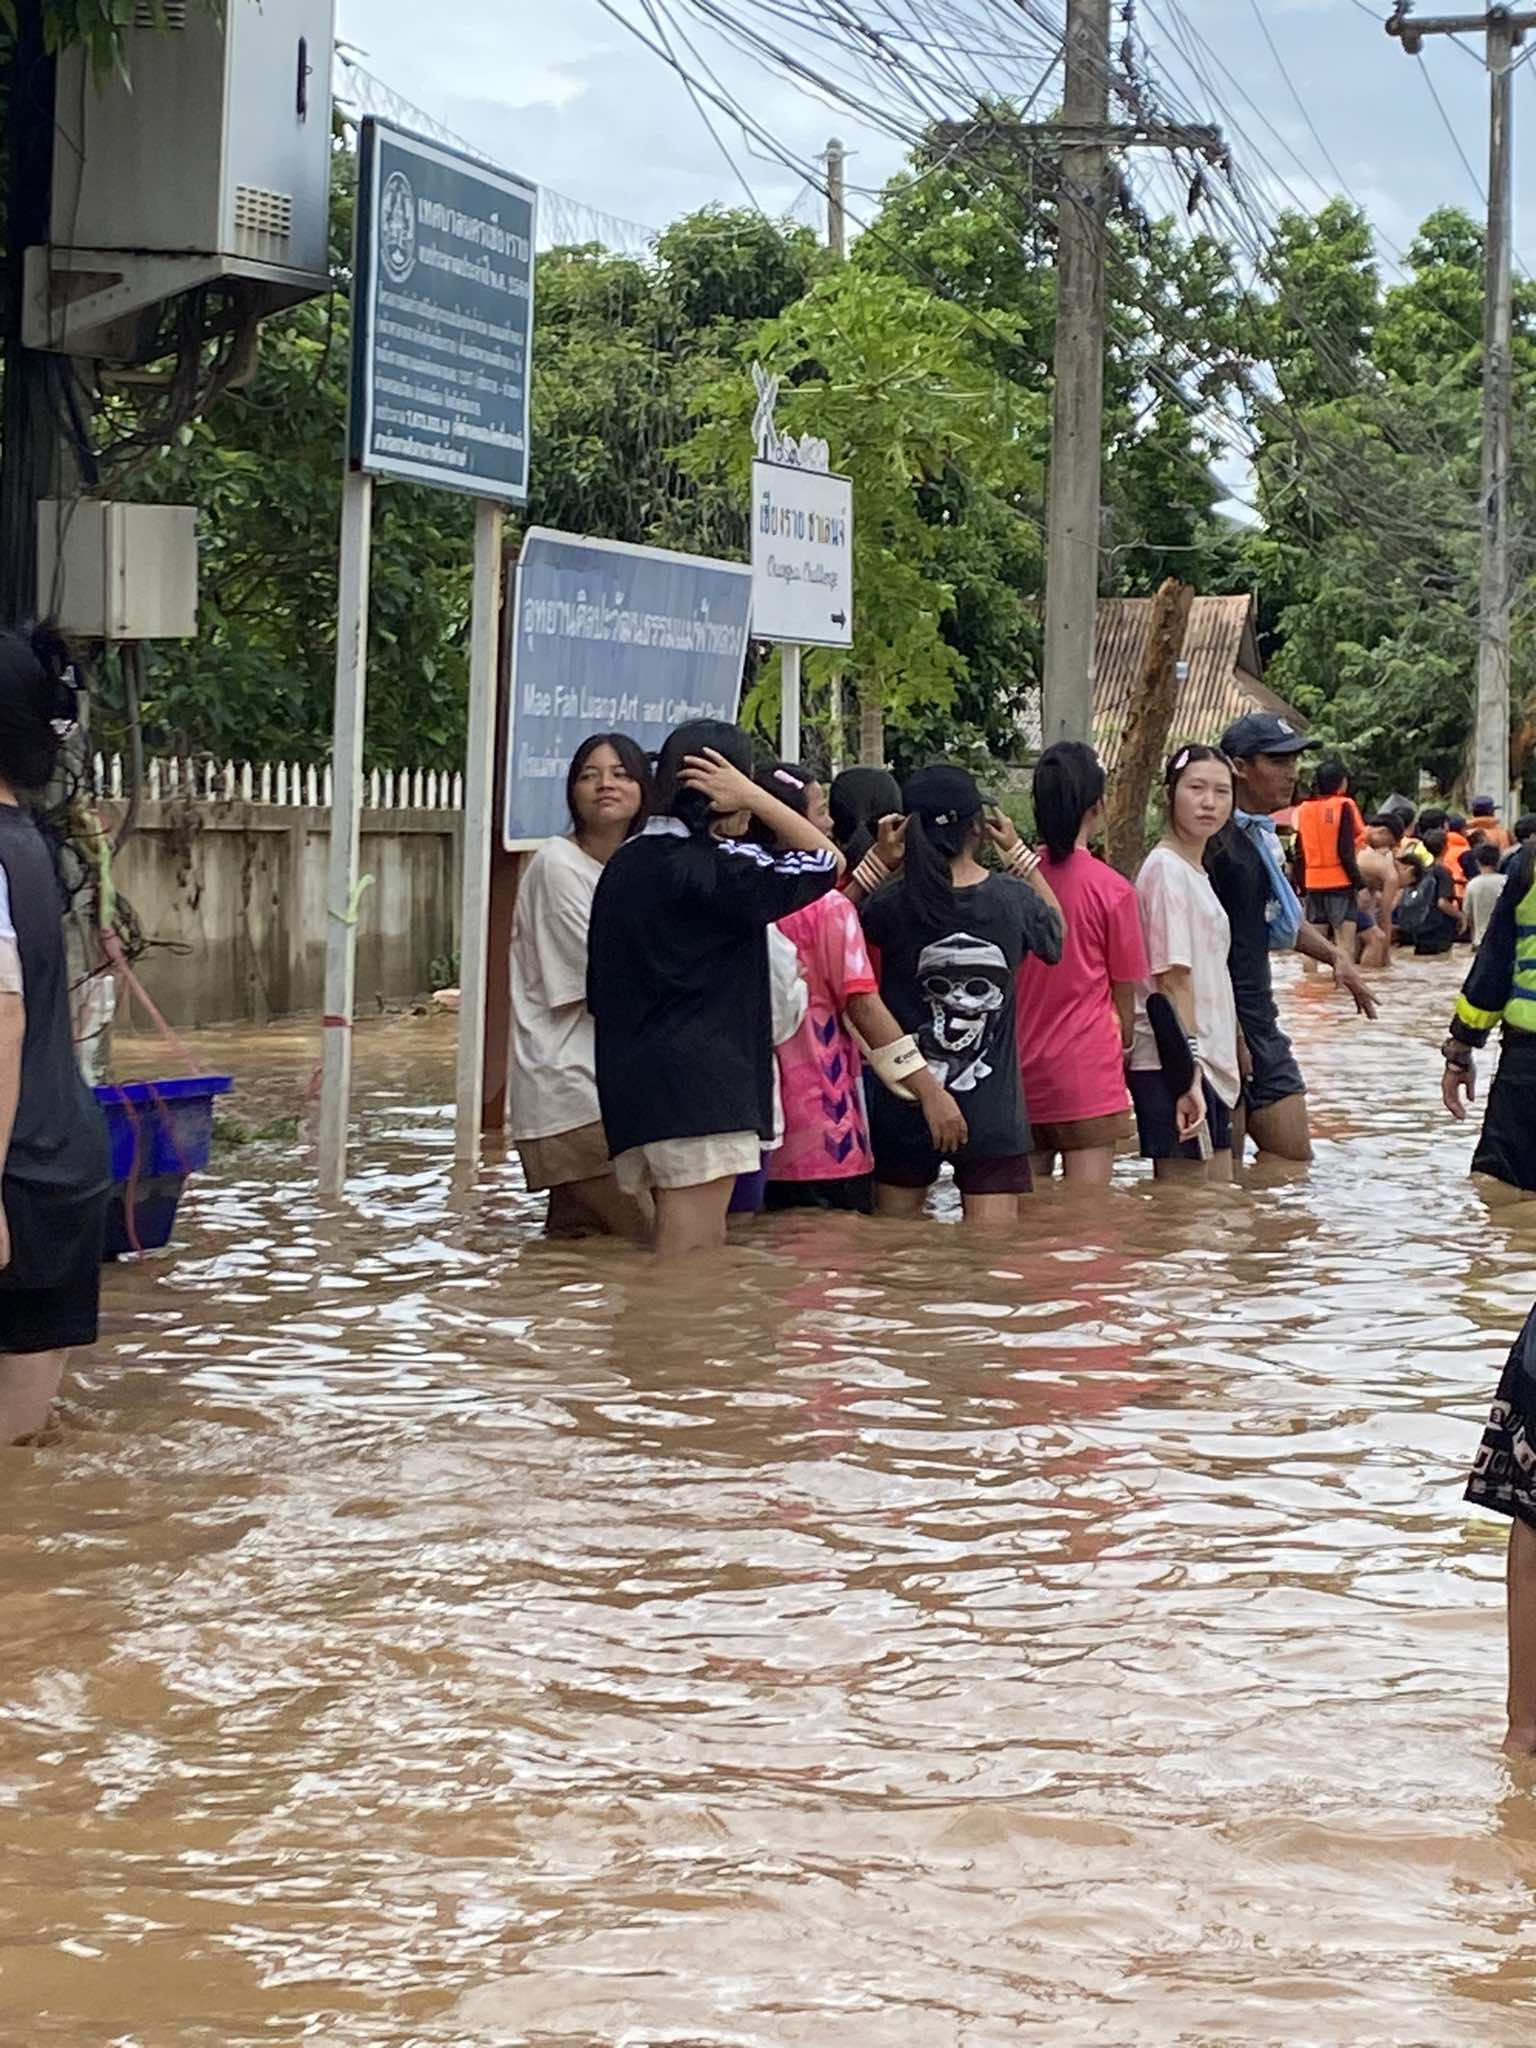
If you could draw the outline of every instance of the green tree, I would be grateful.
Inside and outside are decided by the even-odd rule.
[[[850,657],[825,653],[807,660],[812,679],[825,679],[835,667],[852,679],[861,707],[863,755],[881,758],[885,723],[894,729],[899,754],[934,744],[953,728],[958,695],[972,678],[971,662],[957,643],[957,629],[966,625],[996,674],[1017,659],[1024,620],[1017,588],[999,570],[1026,571],[1029,588],[1038,583],[1037,531],[1026,509],[1038,500],[1039,396],[1012,383],[975,344],[974,324],[962,308],[887,274],[851,264],[820,279],[787,313],[757,329],[731,376],[701,388],[694,399],[699,429],[682,450],[683,465],[699,479],[724,479],[740,494],[748,487],[754,397],[746,366],[753,356],[782,378],[779,425],[822,437],[854,486],[855,641]],[[770,729],[777,702],[777,667],[771,663],[747,707],[748,716]]]

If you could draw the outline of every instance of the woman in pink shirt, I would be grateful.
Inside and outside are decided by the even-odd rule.
[[[778,929],[794,943],[808,994],[807,1012],[796,1034],[776,1047],[783,1111],[784,1142],[769,1154],[765,1209],[817,1208],[872,1213],[873,1162],[864,1103],[864,1087],[882,1085],[872,1077],[865,1083],[860,1052],[848,1027],[849,1021],[871,1048],[884,1049],[903,1042],[903,1030],[880,997],[859,914],[846,895],[835,891],[779,921]],[[781,762],[758,774],[759,784],[825,832],[832,825],[822,785],[800,764]],[[923,1106],[935,1147],[952,1152],[965,1138],[965,1124],[956,1104],[920,1061],[903,1083]]]
[[[1111,1177],[1117,1143],[1128,1133],[1125,1062],[1132,1031],[1136,986],[1147,978],[1148,966],[1135,889],[1129,881],[1088,851],[1089,840],[1104,826],[1106,777],[1095,752],[1083,742],[1060,742],[1044,751],[1035,769],[1033,789],[1037,827],[1046,848],[1041,871],[1061,903],[1067,929],[1063,956],[1055,968],[1026,957],[1016,982],[1018,1046],[1027,1108],[1034,1135],[1036,1180],[1050,1177],[1059,1152],[1067,1181],[1104,1185]]]

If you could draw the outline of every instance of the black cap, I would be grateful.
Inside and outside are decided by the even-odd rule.
[[[1286,718],[1268,711],[1248,714],[1234,722],[1221,737],[1221,750],[1231,758],[1248,759],[1261,754],[1286,755],[1297,753],[1315,744]]]
[[[920,815],[926,825],[946,825],[977,816],[988,802],[968,771],[947,763],[936,763],[915,772],[905,783],[902,794],[905,813]]]

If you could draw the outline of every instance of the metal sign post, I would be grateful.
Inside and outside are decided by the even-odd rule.
[[[327,883],[327,920],[318,1170],[321,1192],[338,1195],[345,1180],[352,1049],[360,827],[362,802],[371,526],[373,481],[366,473],[348,473],[343,482],[340,547],[339,606],[333,723],[333,789]]]
[[[361,126],[355,241],[349,467],[344,494],[334,753],[335,806],[327,894],[326,1046],[322,1067],[320,1178],[325,1190],[338,1192],[345,1180],[357,926],[365,879],[358,876],[367,629],[369,515],[373,474],[460,490],[477,498],[460,941],[462,987],[456,1113],[457,1156],[472,1159],[478,1152],[502,521],[504,504],[526,502],[528,490],[530,362],[537,190],[526,181],[370,117]]]

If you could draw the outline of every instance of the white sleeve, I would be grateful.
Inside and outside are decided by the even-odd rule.
[[[808,990],[800,972],[798,954],[793,942],[773,924],[767,930],[771,1001],[771,1029],[773,1044],[778,1045],[793,1037],[803,1021],[808,1007]]]
[[[4,867],[0,864],[0,994],[24,996],[24,988],[18,938],[13,921],[8,876]]]

